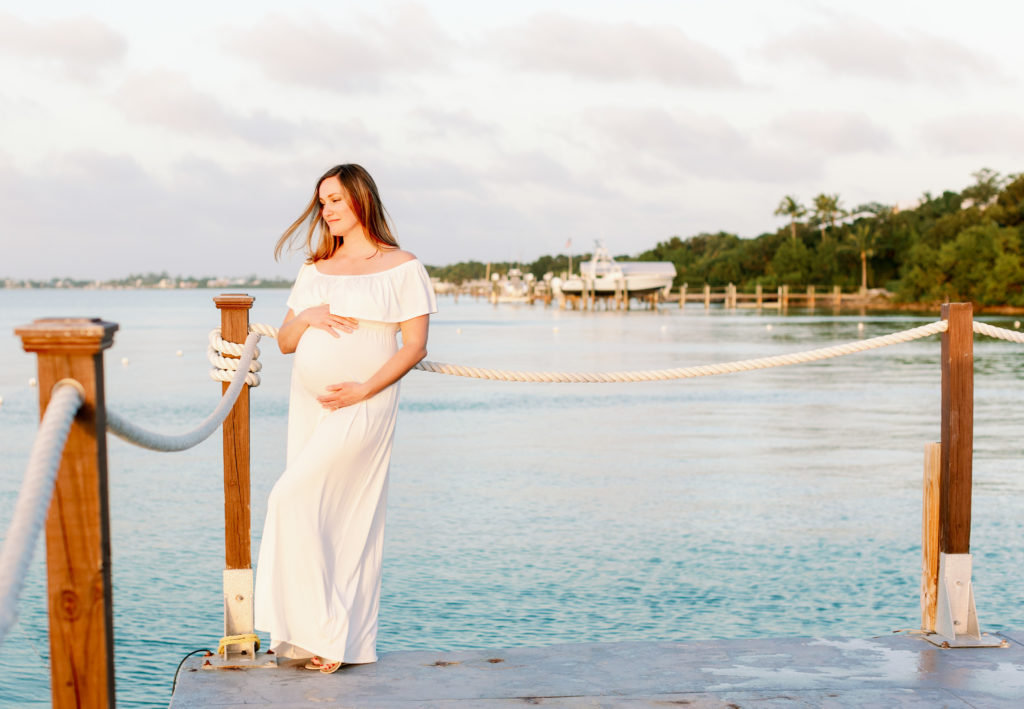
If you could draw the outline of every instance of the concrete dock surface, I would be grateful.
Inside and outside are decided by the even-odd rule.
[[[277,669],[201,670],[202,657],[189,658],[181,670],[170,708],[217,707],[333,707],[494,709],[521,706],[638,708],[643,707],[923,707],[1024,708],[1024,630],[994,635],[1008,640],[1004,648],[940,649],[918,636],[896,635],[866,639],[830,638],[784,638],[654,642],[588,643],[492,650],[395,652],[386,654],[375,664],[346,666],[331,676],[304,669],[299,661],[282,660]]]

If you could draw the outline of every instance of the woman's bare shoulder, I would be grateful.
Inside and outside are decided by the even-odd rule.
[[[391,267],[397,266],[410,261],[416,260],[416,256],[410,252],[396,248],[383,252],[382,256],[385,264]]]

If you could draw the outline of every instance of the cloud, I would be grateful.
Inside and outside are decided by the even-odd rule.
[[[417,125],[416,132],[421,137],[448,139],[452,138],[485,139],[489,140],[495,138],[498,133],[497,126],[479,119],[465,108],[457,110],[426,108],[419,108],[411,114]]]
[[[835,75],[862,77],[900,82],[911,81],[939,85],[979,79],[1001,79],[992,59],[955,41],[916,30],[895,30],[864,19],[844,17],[825,24],[804,27],[767,42],[760,51],[770,60],[794,59],[816,65]]]
[[[387,77],[433,71],[445,67],[451,41],[425,9],[418,5],[401,5],[386,20],[350,16],[346,29],[339,29],[326,22],[314,19],[298,22],[279,16],[271,16],[248,29],[232,32],[226,44],[229,50],[259,66],[266,75],[285,84],[295,84],[333,90],[379,90]]]
[[[1024,122],[1024,116],[1017,114],[961,114],[933,120],[921,126],[921,134],[928,147],[944,155],[996,153],[1007,156],[1024,156],[1024,132],[1020,129]]]
[[[666,26],[645,26],[632,23],[603,23],[546,12],[531,18],[522,28],[496,30],[491,44],[493,52],[509,65],[531,71],[560,74],[601,81],[621,81],[650,80],[669,85],[716,88],[736,86],[742,83],[731,61],[724,55],[707,45],[689,38],[677,28]]]
[[[272,246],[285,226],[297,217],[309,195],[312,179],[292,179],[292,174],[313,169],[273,170],[257,165],[238,165],[230,171],[204,160],[194,159],[178,163],[167,177],[158,178],[132,157],[107,155],[93,151],[57,157],[31,172],[0,162],[0,240],[6,245],[0,276],[46,278],[62,275],[90,278],[120,277],[132,272],[167,272],[197,275],[240,275],[273,271]]]
[[[103,68],[119,63],[127,52],[127,41],[122,35],[93,18],[85,17],[28,22],[8,13],[0,12],[0,53],[32,61],[37,61],[53,65],[70,78],[80,81],[93,81]]]
[[[684,113],[673,114],[661,109],[624,109],[611,108],[598,111],[590,120],[616,154],[619,162],[641,173],[659,170],[668,175],[774,182],[813,177],[820,173],[820,163],[798,153],[763,149],[721,117]]]
[[[230,111],[215,96],[196,90],[184,75],[164,70],[133,74],[122,84],[113,97],[114,103],[128,118],[147,124],[159,125],[184,134],[204,135],[222,138],[234,138],[269,147],[288,146],[303,135],[298,125],[271,116],[265,109],[246,116]]]
[[[880,152],[893,147],[894,143],[889,131],[862,113],[830,111],[792,111],[780,116],[773,121],[770,131],[790,144],[828,154],[867,152]]]
[[[114,93],[113,102],[127,118],[144,124],[161,126],[181,134],[229,140],[234,139],[269,149],[285,148],[307,142],[334,147],[341,135],[349,145],[375,145],[378,139],[357,119],[346,120],[334,119],[330,122],[305,119],[299,122],[290,121],[273,115],[264,108],[245,114],[230,109],[214,95],[200,91],[182,74],[164,70],[132,74]]]

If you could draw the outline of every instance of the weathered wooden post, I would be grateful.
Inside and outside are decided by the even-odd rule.
[[[680,286],[680,309],[686,308],[685,307],[687,291],[687,283],[685,283]]]
[[[939,572],[935,628],[936,634],[928,637],[933,642],[950,646],[988,646],[1001,644],[981,637],[971,580],[972,564],[970,548],[973,436],[973,328],[972,307],[971,303],[947,303],[942,306],[942,318],[948,322],[948,327],[942,338],[941,355],[941,438],[939,506]]]
[[[833,285],[833,306],[837,309],[841,307],[842,293],[841,286],[837,285]]]
[[[807,307],[811,309],[815,309],[815,299],[816,293],[814,285],[808,285],[807,290]]]
[[[710,307],[711,297],[711,288],[709,284],[705,283],[704,286],[704,306],[707,311]]]
[[[46,546],[50,639],[51,705],[57,709],[73,707],[115,707],[115,698],[109,515],[106,450],[103,351],[111,346],[118,325],[96,319],[41,319],[15,330],[25,351],[37,353],[38,379],[41,414],[45,412],[55,384],[65,378],[75,379],[84,389],[84,401],[72,424],[58,473],[46,523]]]
[[[973,344],[972,307],[970,303],[949,303],[942,306],[942,319],[948,320],[948,329],[942,336],[941,359],[941,456],[942,486],[940,508],[940,551],[949,554],[969,554],[970,537],[973,439]]]
[[[758,283],[755,287],[755,296],[756,306],[758,310],[762,309],[763,303],[763,288],[762,284]]]
[[[249,387],[246,383],[222,426],[225,530],[225,569],[223,573],[224,611],[224,636],[249,635],[254,632],[253,597],[253,577],[251,565],[250,522],[250,434]],[[229,342],[244,343],[249,333],[249,313],[255,298],[244,294],[225,294],[214,298],[215,305],[221,312],[221,338]],[[232,645],[251,662],[255,655],[255,644],[250,641]],[[227,391],[229,384],[223,381],[222,392]],[[237,357],[224,353],[225,357]]]

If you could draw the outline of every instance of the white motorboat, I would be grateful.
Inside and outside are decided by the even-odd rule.
[[[498,273],[492,274],[493,287],[491,301],[499,303],[509,303],[530,302],[532,290],[531,285],[535,279],[532,273],[523,274],[519,268],[512,267],[503,279]]]
[[[599,243],[592,259],[581,263],[579,275],[571,275],[559,286],[564,295],[581,295],[584,290],[597,296],[612,296],[626,292],[629,297],[649,295],[661,290],[667,295],[671,288],[677,271],[673,262],[657,261],[616,262],[605,247]]]

